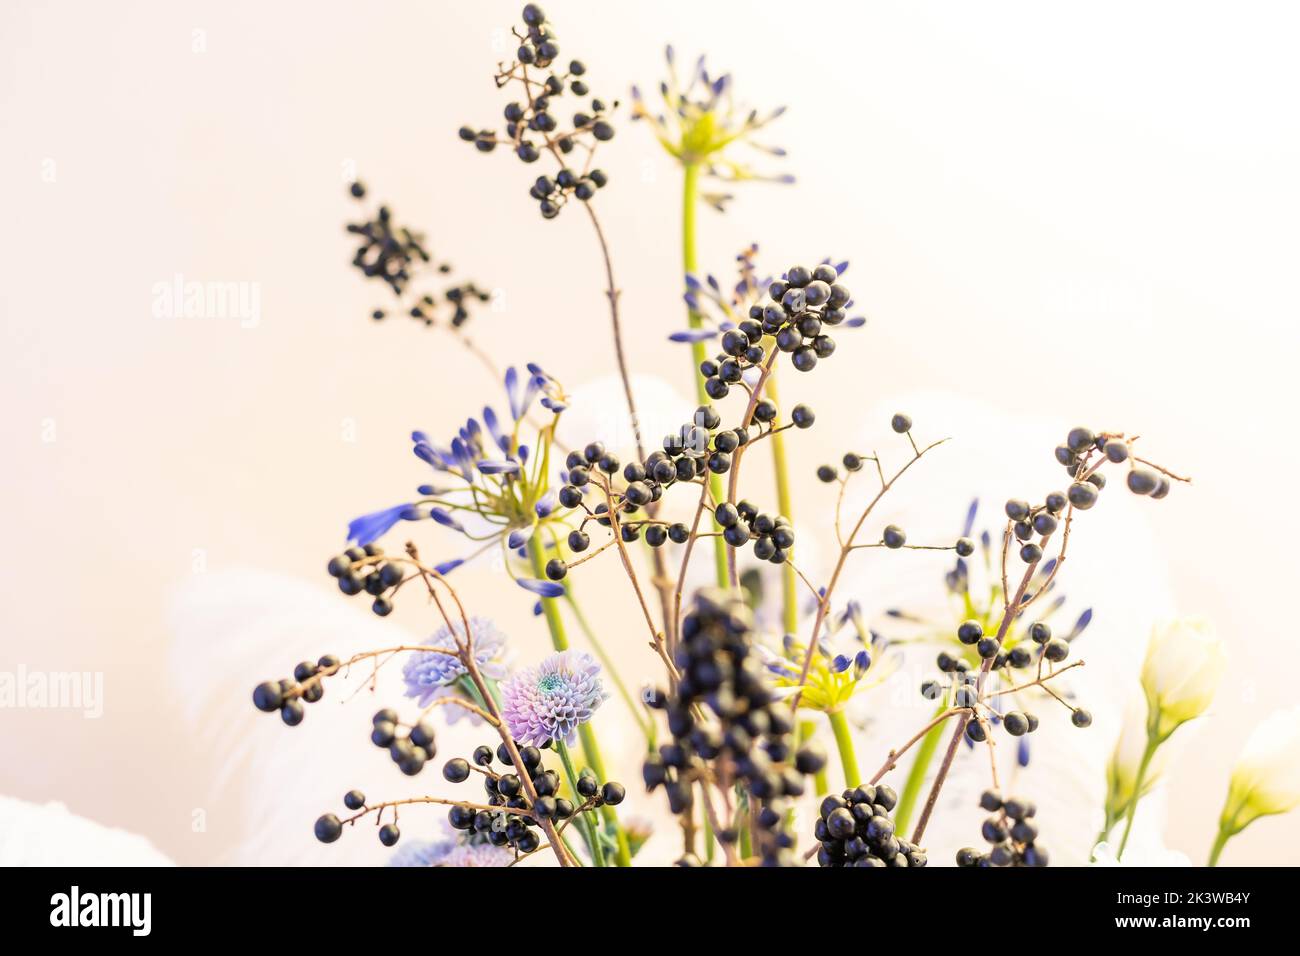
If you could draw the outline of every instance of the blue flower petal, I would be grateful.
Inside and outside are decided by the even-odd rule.
[[[712,329],[691,329],[675,332],[669,335],[669,341],[691,343],[698,342],[702,342],[716,337],[716,331]]]
[[[1087,627],[1092,619],[1093,613],[1092,609],[1088,607],[1080,616],[1069,635],[1065,639],[1071,641],[1077,638]]]
[[[526,590],[545,598],[556,598],[561,597],[566,593],[563,585],[557,582],[526,578],[517,578],[516,583]]]
[[[434,570],[441,575],[446,575],[460,566],[464,563],[464,559],[457,558],[439,564],[434,566]]]
[[[523,547],[531,538],[533,534],[535,526],[531,525],[526,527],[513,529],[508,536],[507,543],[511,549],[517,549]]]
[[[363,546],[372,543],[384,534],[403,517],[406,512],[413,505],[405,503],[365,515],[353,520],[348,526],[347,539]]]
[[[858,652],[854,659],[854,673],[855,679],[860,679],[869,670],[871,663],[870,655],[864,650]]]
[[[429,517],[438,523],[457,531],[464,533],[465,529],[449,512],[442,508],[434,507],[430,509]]]
[[[507,369],[504,378],[507,395],[513,419],[518,422],[524,413],[521,409],[517,370],[512,366]]]
[[[484,474],[492,475],[497,474],[512,474],[520,471],[520,465],[518,462],[506,460],[490,460],[486,459],[478,462],[477,465],[478,470]]]

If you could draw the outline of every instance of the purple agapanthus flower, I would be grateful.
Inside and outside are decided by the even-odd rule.
[[[600,666],[590,654],[569,650],[552,655],[537,665],[518,672],[502,686],[502,714],[514,738],[521,743],[537,746],[550,742],[574,743],[578,726],[591,718],[594,712],[607,697],[600,676]]]
[[[454,656],[433,651],[419,651],[412,654],[403,667],[405,696],[415,699],[419,707],[428,707],[435,699],[449,695],[463,696],[456,685],[468,673],[463,663]],[[500,681],[507,675],[507,639],[489,619],[472,616],[470,625],[474,648],[474,657],[483,676]],[[448,628],[442,627],[427,641],[427,646],[454,650],[457,642]],[[446,709],[448,722],[455,722],[466,715],[478,723],[479,718],[466,709],[453,706]],[[465,631],[463,622],[456,622],[455,636],[463,640]]]
[[[522,368],[511,367],[503,376],[509,415],[499,415],[492,407],[484,407],[480,418],[468,418],[446,445],[434,441],[424,430],[411,432],[413,454],[440,475],[438,482],[418,485],[419,499],[367,514],[349,523],[348,540],[364,546],[377,541],[401,520],[427,520],[468,537],[475,544],[471,554],[440,562],[435,568],[443,575],[505,540],[511,551],[527,546],[537,529],[564,516],[555,491],[549,486],[558,476],[556,467],[544,473],[536,466],[538,457],[547,460],[551,428],[524,421],[539,405],[555,416],[563,411],[568,401],[561,384],[534,362]],[[521,586],[535,595],[551,598],[563,596],[566,589],[555,582],[515,578]],[[530,465],[530,446],[520,441],[523,428],[536,428],[538,437]],[[520,502],[537,517],[519,515]]]

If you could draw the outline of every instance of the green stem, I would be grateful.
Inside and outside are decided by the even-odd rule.
[[[924,784],[929,767],[941,741],[946,725],[940,722],[923,739],[918,747],[894,815],[897,832],[907,832],[916,801]],[[935,713],[936,717],[945,708],[941,708]]]
[[[654,723],[645,716],[642,708],[636,702],[595,633],[570,590],[566,594],[566,600],[579,626],[630,712],[640,727],[650,747],[655,745]]]
[[[595,826],[586,812],[580,814],[579,824],[592,859],[596,867],[605,867],[604,852]],[[583,798],[578,794],[577,775],[574,769],[567,746],[563,741],[556,741],[555,748],[560,757],[574,802],[579,804]]]
[[[1207,867],[1215,867],[1223,850],[1230,838],[1243,830],[1248,823],[1237,826],[1243,807],[1240,803],[1230,817],[1229,817],[1226,804],[1220,819],[1218,833],[1207,862]]]
[[[749,811],[747,794],[742,787],[736,787],[737,805],[734,819],[738,837],[739,854],[742,860],[750,858],[753,853],[752,835],[749,820]]]
[[[847,720],[842,710],[836,710],[828,713],[828,717],[838,748],[847,788],[855,788],[861,785],[860,774]]]
[[[555,651],[565,651],[570,647],[557,599],[551,598],[540,598]],[[595,734],[588,721],[579,725],[579,734],[586,762],[595,772],[602,783],[608,780]],[[630,850],[625,833],[619,824],[614,809],[606,805],[601,808],[601,817],[614,834],[618,845],[617,861],[620,866],[631,866]],[[545,580],[545,562],[542,543],[535,534],[528,544],[527,549],[534,575],[539,579]],[[572,582],[565,587],[572,588]]]
[[[684,274],[695,274],[698,268],[696,250],[696,211],[698,207],[698,184],[699,166],[693,163],[686,163],[683,167],[682,256]],[[703,342],[695,342],[691,344],[692,364],[691,377],[694,382],[698,403],[702,405],[710,404],[710,400],[704,389],[704,380],[698,369],[708,356]],[[725,589],[729,587],[726,548],[723,538],[719,536],[713,539],[716,575],[718,586]],[[710,473],[709,484],[712,496],[716,503],[726,500],[720,476]],[[697,310],[688,310],[688,324],[691,329],[702,328],[702,316]]]
[[[1121,860],[1132,829],[1146,774],[1151,761],[1160,742],[1153,734],[1148,733],[1148,740],[1136,775],[1132,799],[1129,803],[1124,831],[1116,856],[1117,862]]]
[[[787,462],[784,431],[773,431],[770,437],[779,514],[794,522]],[[787,634],[798,634],[798,583],[795,568],[788,560],[782,563],[783,597],[783,625]],[[766,397],[780,408],[779,394],[777,390],[775,369],[768,377],[765,386]]]
[[[1227,830],[1220,826],[1218,834],[1211,851],[1208,861],[1207,866],[1212,867],[1216,866],[1221,853],[1232,834]]]
[[[702,823],[705,852],[705,864],[711,864],[716,856],[716,841],[712,826],[707,813],[702,813]]]
[[[798,727],[798,739],[800,744],[813,738],[816,730],[816,722],[810,719],[800,720]],[[814,775],[815,788],[817,796],[823,798],[829,791],[828,777],[825,766]]]

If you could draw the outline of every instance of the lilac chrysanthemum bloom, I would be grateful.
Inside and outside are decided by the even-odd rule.
[[[578,726],[591,718],[595,710],[608,696],[599,677],[600,666],[590,654],[570,650],[555,654],[535,666],[519,672],[502,686],[502,713],[514,738],[521,743],[539,746],[551,741],[573,744]]]
[[[433,651],[421,651],[413,653],[402,669],[406,687],[405,696],[415,699],[420,707],[428,707],[435,699],[449,695],[474,698],[464,664],[454,656]],[[503,680],[507,674],[506,657],[506,637],[487,618],[471,617],[470,623],[475,659],[483,676],[492,680]],[[456,641],[448,627],[442,627],[429,640],[427,646],[456,650]],[[452,706],[447,715],[448,723],[454,723],[463,716],[469,716],[476,722],[480,719],[466,709]],[[455,636],[463,640],[465,633],[464,624],[456,621]]]

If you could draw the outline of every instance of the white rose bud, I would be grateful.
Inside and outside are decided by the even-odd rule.
[[[1259,816],[1288,812],[1300,805],[1300,707],[1285,711],[1278,711],[1256,727],[1249,737],[1232,774],[1225,810],[1226,820],[1235,819],[1234,829],[1239,829]]]
[[[1148,701],[1148,729],[1156,739],[1164,740],[1180,725],[1203,714],[1209,706],[1220,684],[1226,665],[1226,652],[1212,625],[1203,618],[1180,618],[1153,629],[1141,675],[1142,685]]]

